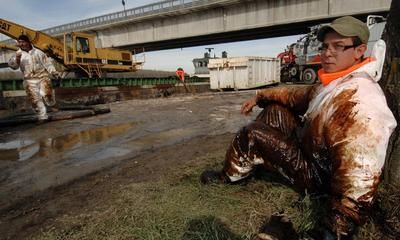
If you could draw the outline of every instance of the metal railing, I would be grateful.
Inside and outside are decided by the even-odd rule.
[[[173,85],[182,83],[174,76],[170,77],[152,78],[151,77],[143,78],[67,78],[57,82],[57,80],[53,80],[53,86],[56,86],[57,88],[88,87],[94,87],[117,86],[136,86],[163,85]],[[0,95],[2,91],[11,91],[24,90],[23,85],[23,79],[12,79],[10,80],[0,80]],[[185,84],[205,83],[209,83],[209,78],[204,78],[190,77],[185,79]]]
[[[98,27],[102,25],[107,25],[115,23],[121,22],[152,15],[156,14],[160,14],[177,10],[206,5],[211,3],[220,2],[224,2],[226,1],[214,0],[168,0],[146,5],[140,7],[128,9],[124,11],[121,11],[103,15],[82,20],[62,25],[57,26],[42,30],[44,32],[50,35],[56,36],[64,33],[65,32],[80,31],[87,30],[91,28]]]

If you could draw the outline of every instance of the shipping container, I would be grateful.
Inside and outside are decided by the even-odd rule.
[[[280,82],[280,59],[268,57],[230,57],[232,58],[210,59],[208,66],[210,70],[210,88],[215,90],[228,89],[236,89],[234,90],[255,88],[273,84]]]

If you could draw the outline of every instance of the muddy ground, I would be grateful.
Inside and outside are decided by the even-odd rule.
[[[42,125],[27,125],[5,129],[1,129],[0,138],[2,145],[0,152],[0,239],[24,239],[36,234],[44,227],[52,224],[58,217],[77,214],[84,210],[89,211],[107,200],[110,190],[121,187],[130,183],[152,181],[169,174],[169,170],[190,162],[198,156],[217,151],[225,151],[234,133],[240,127],[252,120],[256,115],[245,117],[239,114],[240,104],[255,92],[246,90],[245,92],[211,93],[145,100],[134,100],[110,104],[111,113],[92,117],[47,123]]]
[[[198,177],[205,168],[220,168],[224,154],[235,132],[242,126],[252,121],[261,109],[257,109],[248,117],[239,114],[241,102],[253,95],[254,91],[218,92],[189,95],[177,95],[165,98],[116,102],[109,105],[112,112],[91,117],[51,122],[40,125],[30,124],[0,129],[0,239],[191,239],[253,239],[265,219],[273,213],[284,211],[294,223],[296,232],[306,231],[310,226],[308,219],[314,220],[308,202],[283,183],[274,183],[269,176],[253,179],[246,183],[228,187],[222,186],[204,186],[198,182]],[[374,214],[360,230],[355,239],[400,239],[400,211],[398,204],[400,192],[396,188],[386,193],[386,189],[380,189]]]

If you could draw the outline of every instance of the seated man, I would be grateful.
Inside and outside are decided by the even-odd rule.
[[[370,58],[364,58],[369,36],[369,31],[366,25],[357,19],[348,16],[334,20],[331,24],[320,28],[317,38],[324,43],[320,49],[322,68],[318,73],[321,84],[309,86],[278,87],[257,91],[255,96],[242,104],[241,112],[247,115],[255,105],[265,107],[255,121],[241,129],[234,138],[226,154],[224,167],[221,172],[207,171],[203,172],[201,179],[203,183],[216,182],[234,182],[249,176],[256,165],[262,165],[268,171],[280,174],[285,178],[299,191],[310,193],[324,193],[330,196],[330,205],[326,225],[333,235],[340,236],[351,235],[354,225],[362,222],[362,212],[372,205],[382,173],[389,138],[397,123],[387,104],[384,94],[377,82],[381,76],[386,46],[382,40],[378,41]]]

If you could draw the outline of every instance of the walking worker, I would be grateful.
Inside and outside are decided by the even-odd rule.
[[[185,73],[183,69],[182,68],[178,68],[176,71],[176,77],[178,77],[178,79],[182,82],[186,81],[185,80]]]
[[[371,57],[365,58],[369,33],[366,24],[350,16],[335,19],[330,25],[323,26],[319,31],[317,37],[322,43],[320,50],[322,68],[318,72],[320,83],[310,86],[277,87],[257,91],[255,96],[243,103],[240,111],[247,116],[256,104],[264,108],[255,121],[244,127],[238,132],[227,151],[222,171],[204,171],[200,178],[203,183],[217,182],[222,183],[234,182],[250,176],[256,165],[262,165],[267,171],[280,174],[300,192],[324,194],[329,196],[328,214],[322,222],[327,234],[338,238],[351,236],[356,225],[363,224],[363,215],[371,206],[375,198],[378,185],[381,180],[389,138],[397,124],[393,115],[388,106],[383,92],[378,84],[383,66],[386,47],[384,41],[380,40],[374,46]]]
[[[61,78],[61,74],[57,72],[49,57],[42,51],[32,46],[30,39],[27,35],[22,34],[18,38],[17,42],[20,49],[17,51],[15,56],[11,58],[8,64],[10,68],[15,70],[20,68],[24,78],[23,84],[27,95],[31,102],[32,107],[38,116],[38,121],[41,122],[48,120],[46,106],[51,107],[56,104],[54,93],[51,85],[50,74],[57,78]]]

